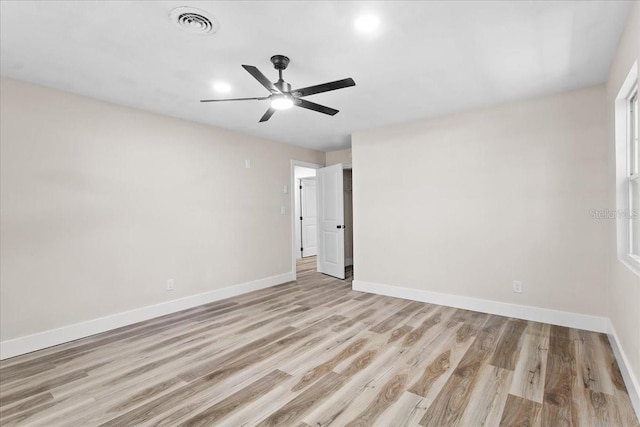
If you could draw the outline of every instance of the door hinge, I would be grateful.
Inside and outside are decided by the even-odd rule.
[[[301,222],[303,219],[303,217],[301,215],[300,218]]]
[[[302,185],[300,185],[299,187],[300,191],[302,189]]]
[[[303,252],[303,248],[299,249],[302,251],[300,252]]]

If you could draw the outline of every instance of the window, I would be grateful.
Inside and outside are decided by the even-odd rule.
[[[638,89],[636,85],[628,99],[628,128],[627,149],[628,157],[627,166],[628,200],[627,212],[629,224],[628,227],[628,255],[640,263],[640,186],[639,163],[640,151],[638,145]]]
[[[617,249],[618,259],[633,271],[640,276],[640,148],[638,138],[640,131],[638,100],[638,63],[636,62],[632,67],[620,88],[615,100],[615,113],[614,122],[615,144],[616,196],[616,213]]]

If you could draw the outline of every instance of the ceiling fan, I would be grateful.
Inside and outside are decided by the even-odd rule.
[[[264,122],[270,119],[276,110],[285,109],[295,106],[315,111],[333,116],[339,112],[338,110],[308,101],[302,98],[314,94],[331,91],[348,87],[355,86],[354,80],[349,78],[322,84],[291,90],[291,85],[283,80],[282,73],[287,67],[290,61],[289,58],[283,55],[273,55],[270,60],[273,64],[274,68],[278,70],[279,76],[279,80],[273,83],[262,73],[254,66],[246,65],[242,65],[255,79],[272,94],[265,97],[222,99],[213,99],[201,100],[201,102],[241,101],[246,100],[270,100],[270,106],[258,122]]]

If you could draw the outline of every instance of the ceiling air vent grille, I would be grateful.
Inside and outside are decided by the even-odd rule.
[[[205,11],[190,7],[179,7],[171,11],[170,16],[171,20],[179,27],[186,32],[194,34],[209,35],[216,33],[219,28],[219,23],[212,15]]]

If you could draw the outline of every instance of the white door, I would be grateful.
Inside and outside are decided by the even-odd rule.
[[[312,256],[317,254],[317,208],[316,182],[315,178],[305,178],[300,180],[301,222],[302,257]]]
[[[318,237],[317,246],[318,254],[317,263],[318,271],[341,279],[345,279],[344,238],[344,211],[343,188],[343,170],[342,163],[319,169],[316,174],[318,218]]]

